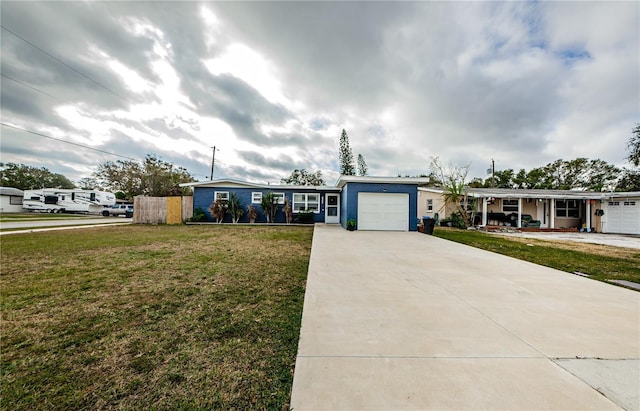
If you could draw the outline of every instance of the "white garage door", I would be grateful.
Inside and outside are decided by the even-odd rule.
[[[616,200],[608,202],[607,212],[605,215],[607,220],[605,231],[611,233],[636,234],[640,234],[640,200]]]
[[[357,230],[408,231],[409,225],[409,194],[381,193],[358,193],[358,209]]]

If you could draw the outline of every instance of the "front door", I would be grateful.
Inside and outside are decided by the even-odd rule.
[[[536,200],[537,212],[536,219],[540,221],[541,223],[541,228],[547,228],[548,226],[548,200],[544,199],[545,200]]]
[[[325,223],[330,224],[338,224],[340,219],[339,204],[339,194],[325,194]]]

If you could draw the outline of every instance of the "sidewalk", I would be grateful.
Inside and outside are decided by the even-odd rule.
[[[404,410],[408,409],[467,410],[491,409],[498,410],[607,410],[640,408],[640,293],[602,283],[417,233],[381,232],[348,232],[338,227],[317,225],[314,234],[291,402],[293,410]]]

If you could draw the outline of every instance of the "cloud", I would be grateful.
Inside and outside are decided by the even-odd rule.
[[[69,66],[60,63],[6,31],[1,34],[2,73],[34,87],[28,88],[2,76],[2,120],[38,132],[141,159],[152,152],[190,170],[199,180],[209,177],[212,147],[217,146],[216,175],[273,183],[297,168],[322,171],[328,182],[337,178],[338,139],[343,128],[348,131],[354,154],[363,154],[372,175],[427,174],[430,155],[456,163],[472,162],[471,175],[482,176],[493,157],[500,168],[533,168],[560,158],[598,158],[621,165],[630,131],[640,114],[640,4],[633,2],[398,2],[210,2],[71,2],[40,2],[0,2],[2,24]],[[74,180],[87,176],[101,162],[118,158],[2,128],[2,161],[41,164]],[[100,86],[67,66],[99,82]]]

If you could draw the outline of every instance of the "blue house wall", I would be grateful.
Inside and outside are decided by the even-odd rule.
[[[411,184],[388,184],[366,183],[348,182],[342,187],[341,198],[341,215],[340,222],[342,226],[346,228],[346,222],[350,219],[357,220],[358,214],[358,193],[362,192],[367,193],[400,193],[409,195],[409,231],[417,231],[417,185]]]
[[[204,211],[209,221],[214,221],[215,219],[210,213],[209,208],[214,200],[215,192],[224,192],[235,193],[238,197],[243,208],[244,213],[238,222],[248,223],[247,205],[252,205],[258,213],[257,222],[267,223],[265,214],[259,203],[252,203],[252,193],[257,192],[261,192],[263,196],[269,192],[279,193],[283,193],[293,207],[293,193],[320,193],[320,211],[314,215],[314,222],[325,222],[325,208],[324,193],[313,188],[307,188],[300,186],[285,189],[275,188],[271,190],[255,187],[201,187],[194,187],[194,210],[198,208]],[[284,212],[284,204],[278,206],[278,210],[275,219],[274,223],[286,223],[286,218]],[[226,214],[222,222],[232,222],[231,215]],[[294,218],[298,214],[294,212]]]

